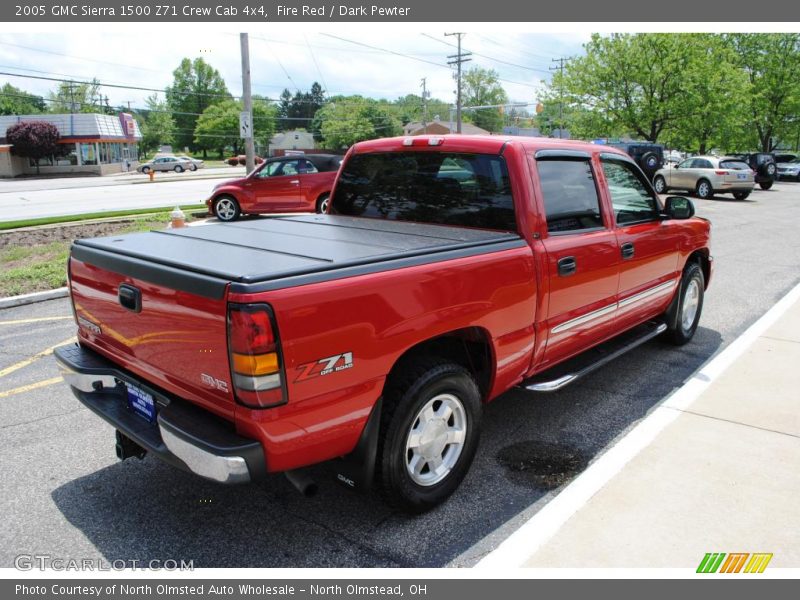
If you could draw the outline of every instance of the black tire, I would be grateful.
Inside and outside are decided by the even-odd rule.
[[[315,209],[317,213],[327,213],[328,202],[331,194],[324,194],[318,198]]]
[[[466,475],[476,452],[479,440],[482,409],[481,397],[477,384],[465,368],[447,360],[427,355],[410,361],[400,367],[401,372],[386,385],[376,461],[376,481],[379,492],[387,503],[408,512],[419,513],[432,509],[452,494]],[[427,419],[428,426],[423,422],[426,405],[438,406],[433,414],[437,416],[446,401],[450,407],[453,398],[459,403],[463,411],[454,410],[447,418]],[[452,427],[457,427],[461,423],[463,444],[446,442]],[[421,445],[420,455],[411,446],[414,430],[419,440],[425,440],[425,432],[434,439]],[[437,474],[430,466],[432,460],[439,460],[446,466],[446,472]],[[419,473],[413,476],[414,464],[423,463]],[[431,460],[423,455],[425,451],[439,457]],[[421,483],[415,479],[429,478],[427,482]],[[447,466],[449,460],[454,462]]]
[[[774,183],[771,179],[770,181],[766,181],[759,183],[759,187],[760,186],[762,190],[768,190],[772,188]]]
[[[177,165],[174,167],[174,171],[177,173],[181,173],[185,170],[184,169],[181,165]]]
[[[667,193],[668,189],[664,177],[658,175],[654,180],[654,185],[655,191],[659,194]]]
[[[241,209],[237,200],[231,196],[225,195],[215,199],[213,206],[213,213],[220,221],[229,222],[237,220],[241,215]]]
[[[666,340],[675,345],[684,345],[692,339],[695,333],[702,313],[705,285],[705,281],[702,269],[697,262],[690,262],[685,268],[682,276],[677,299],[671,306],[666,316],[666,320],[668,328],[664,335]],[[695,304],[694,315],[691,314],[691,307],[687,303]]]
[[[749,197],[749,196],[751,192],[749,191],[735,191],[737,192],[733,192],[733,197],[737,200],[744,200]]]
[[[703,199],[709,199],[713,197],[714,193],[713,187],[707,179],[701,179],[697,182],[695,192],[698,198]]]
[[[147,166],[141,168],[143,169],[141,170],[143,174],[148,174],[151,170],[151,168]]]
[[[191,171],[193,172],[198,170],[198,168],[196,164],[192,164],[190,168]]]

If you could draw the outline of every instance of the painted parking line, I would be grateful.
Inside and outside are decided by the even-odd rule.
[[[0,326],[5,325],[14,325],[35,323],[42,322],[62,320],[72,319],[72,316],[56,316],[54,317],[47,317],[35,318],[12,320],[0,321]]]
[[[557,534],[561,527],[631,461],[655,439],[657,435],[676,419],[771,326],[800,299],[800,284],[798,284],[727,347],[700,367],[688,381],[665,400],[627,434],[607,450],[548,503],[475,565],[480,568],[491,569],[519,568],[548,541]]]
[[[4,369],[0,370],[0,377],[3,377],[33,363],[39,359],[52,354],[55,348],[76,341],[77,337],[73,336],[48,348],[30,357],[12,365]]]
[[[23,393],[62,382],[64,381],[61,376],[49,379],[4,391],[0,391],[0,399]]]

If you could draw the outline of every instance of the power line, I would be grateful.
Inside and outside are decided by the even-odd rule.
[[[563,132],[563,84],[565,63],[569,61],[569,58],[561,57],[557,59],[552,59],[552,63],[558,63],[558,66],[551,66],[549,70],[553,71],[557,70],[560,71],[559,88],[559,138],[562,138]]]
[[[315,55],[306,35],[304,34],[304,38],[313,62],[322,82],[325,89],[322,91],[325,92],[328,88],[328,87],[323,74],[317,61]]]
[[[92,58],[72,55],[66,55],[62,53],[47,50],[38,48],[30,47],[10,42],[2,41],[0,45],[16,47],[29,51],[58,56],[62,58],[69,58],[78,60],[82,60],[99,64],[104,64],[114,66],[160,73],[161,71],[145,67],[100,60]]]
[[[458,54],[448,56],[448,58],[453,60],[448,61],[448,65],[455,65],[457,69],[457,101],[456,103],[457,133],[461,135],[462,129],[462,64],[473,60],[467,57],[472,54],[468,52],[462,52],[461,40],[464,33],[460,32],[454,33],[445,33],[444,36],[456,36]]]
[[[470,52],[472,55],[481,57],[489,60],[495,62],[517,68],[548,74],[547,70],[535,68],[517,64],[484,54],[472,50]],[[458,47],[455,45],[425,33],[422,33],[423,36],[451,47]]]

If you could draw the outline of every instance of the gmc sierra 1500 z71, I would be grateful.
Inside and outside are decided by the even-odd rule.
[[[299,488],[305,485],[295,469],[334,459],[338,480],[351,487],[377,486],[387,500],[413,512],[428,509],[452,494],[466,473],[478,446],[482,406],[517,385],[537,393],[556,390],[658,334],[678,345],[688,342],[695,333],[712,270],[708,221],[696,217],[690,200],[672,196],[662,205],[645,176],[627,155],[612,148],[562,140],[457,136],[419,136],[362,142],[350,149],[334,185],[328,214],[270,218],[76,241],[71,250],[69,283],[78,329],[78,343],[55,351],[67,381],[80,401],[117,428],[117,452],[122,459],[152,453],[174,465],[218,482],[237,483],[262,479],[267,473],[286,472]]]

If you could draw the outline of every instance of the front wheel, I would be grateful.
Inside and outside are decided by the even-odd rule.
[[[657,176],[654,181],[655,190],[658,194],[662,194],[666,192],[667,188],[665,180],[663,176]]]
[[[213,207],[214,215],[221,221],[229,222],[234,221],[239,218],[241,211],[239,204],[235,199],[229,196],[222,196],[215,201]]]
[[[482,406],[480,392],[471,375],[461,366],[447,360],[431,357],[424,357],[407,363],[399,376],[388,385],[385,392],[377,459],[377,482],[381,493],[387,502],[409,512],[420,513],[435,507],[453,493],[468,471],[478,446]]]
[[[698,182],[696,188],[696,195],[701,199],[709,199],[713,197],[714,191],[709,181],[703,179]]]
[[[667,320],[668,329],[665,333],[666,339],[675,345],[684,345],[692,339],[696,331],[702,311],[704,296],[705,282],[703,272],[698,262],[691,262],[685,269],[682,277],[677,304],[674,308],[677,314],[668,315]]]
[[[773,185],[773,181],[771,179],[770,181],[766,181],[759,183],[760,186],[762,190],[767,190],[771,189]]]
[[[143,174],[149,174],[149,173],[151,170],[152,169],[148,166],[144,166],[141,170]]]
[[[317,200],[316,207],[316,212],[323,214],[328,212],[329,200],[329,194],[324,194]]]

